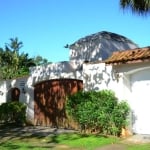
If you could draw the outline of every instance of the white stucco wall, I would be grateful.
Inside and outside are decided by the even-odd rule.
[[[1,85],[0,86],[1,87],[0,90],[3,94],[2,97],[1,101],[0,102],[1,103],[5,102],[10,100],[10,93],[9,93],[11,89],[16,87],[21,91],[20,96],[20,101],[25,101],[26,98],[23,96],[22,88],[23,90],[25,83],[26,85],[27,79],[27,77],[23,77],[25,78],[20,78],[12,80],[2,81]]]
[[[31,87],[32,83],[33,82],[29,83],[29,77],[21,77],[23,78],[19,78],[5,81],[1,81],[0,86],[0,104],[4,103],[11,100],[11,89],[14,88],[18,88],[20,90],[20,94],[19,101],[25,103],[27,106],[27,116],[28,120],[32,120],[34,117],[34,90],[32,86]]]
[[[78,79],[82,79],[82,62],[78,61],[64,61],[66,62],[62,62],[54,63],[46,65],[38,66],[30,68],[31,80],[34,80],[31,82],[35,83],[45,80],[54,79],[65,78]]]
[[[133,120],[132,125],[133,123],[133,130],[135,133],[144,134],[150,134],[150,120],[148,116],[149,116],[150,112],[149,106],[150,106],[149,94],[150,90],[150,68],[144,68],[146,69],[141,68],[143,69],[132,74],[131,75],[131,87],[132,93],[130,101],[130,105],[132,109],[132,114]]]
[[[104,89],[108,89],[113,91],[117,94],[116,95],[120,100],[125,99],[126,96],[125,95],[123,82],[123,78],[122,73],[117,73],[111,65],[107,65],[104,63],[96,63],[98,64],[91,63],[93,64],[88,63],[83,65],[83,77],[84,89],[85,91],[94,90],[98,91]]]
[[[5,102],[6,102],[7,92],[6,88],[7,86],[7,82],[5,81],[0,81],[0,104],[1,104]]]
[[[149,120],[148,115],[150,112],[149,106],[150,106],[149,96],[150,84],[150,62],[140,62],[142,63],[126,64],[114,66],[114,69],[118,72],[122,73],[123,75],[123,85],[124,89],[123,90],[125,97],[128,102],[131,109],[131,116],[130,116],[132,121],[131,124],[131,128],[133,133],[142,134],[150,134],[150,127],[149,129],[150,123],[150,118]]]

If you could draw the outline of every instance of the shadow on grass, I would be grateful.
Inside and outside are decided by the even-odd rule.
[[[0,125],[0,149],[16,149],[31,149],[29,148],[36,149],[51,149],[55,147],[59,142],[57,139],[58,135],[59,135],[64,132],[69,132],[69,130],[52,128],[46,127],[25,126],[17,126],[13,124],[8,124],[6,125]]]
[[[0,148],[9,150],[14,149],[39,149],[37,150],[44,149],[50,149],[57,148],[58,145],[68,145],[73,147],[77,147],[75,146],[78,145],[83,148],[83,144],[86,145],[90,144],[91,143],[97,145],[101,144],[101,145],[109,143],[111,143],[110,138],[109,138],[106,136],[101,135],[97,135],[81,134],[77,132],[72,130],[62,129],[51,128],[45,127],[25,126],[25,127],[10,126],[6,125],[8,126],[0,126]]]
[[[29,143],[23,144],[25,143],[18,142],[20,143],[11,141],[10,142],[6,142],[0,143],[0,148],[9,150],[18,149],[22,149],[20,150],[25,149],[39,149],[37,150],[44,149],[51,149],[55,147],[52,145],[33,145]]]

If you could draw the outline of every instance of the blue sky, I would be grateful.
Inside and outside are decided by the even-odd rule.
[[[56,62],[69,60],[69,50],[63,47],[67,44],[71,44],[81,38],[94,33],[102,31],[107,31],[112,32],[123,35],[130,39],[136,43],[141,47],[150,46],[150,16],[144,17],[134,15],[130,12],[125,11],[121,10],[119,4],[119,0],[55,0],[0,0],[0,38],[0,47],[4,47],[5,43],[9,43],[10,38],[18,37],[20,41],[22,41],[24,45],[20,51],[27,53],[32,57],[39,55],[43,57],[48,59],[49,61]]]

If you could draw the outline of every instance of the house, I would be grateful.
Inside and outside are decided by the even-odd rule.
[[[114,72],[118,73],[119,80],[121,80],[122,88],[122,94],[123,98],[127,100],[130,106],[132,111],[131,117],[132,123],[131,121],[131,126],[134,133],[143,134],[150,134],[150,120],[148,117],[150,113],[150,108],[149,110],[150,103],[149,99],[150,83],[150,47],[146,47],[144,48],[137,48],[132,50],[128,50],[120,52],[114,52],[110,58],[109,58],[104,62],[107,64],[112,65]]]
[[[146,117],[150,110],[148,108],[149,104],[148,97],[148,90],[150,83],[150,47],[140,48],[130,40],[122,36],[105,31],[82,38],[73,44],[69,45],[70,51],[70,61],[59,62],[30,68],[30,76],[6,81],[1,81],[0,88],[0,103],[5,102],[13,96],[18,97],[20,101],[24,102],[27,106],[27,118],[36,125],[51,126],[61,126],[65,127],[69,124],[66,119],[66,115],[64,110],[65,98],[68,94],[72,94],[82,89],[86,90],[94,90],[109,89],[114,91],[119,100],[127,100],[131,108],[132,112],[130,116],[131,121],[130,128],[134,133],[145,134],[150,134],[150,130],[149,128],[150,122]],[[18,89],[19,97],[15,94],[16,87]]]
[[[150,106],[149,96],[150,82],[150,47],[143,47],[145,48],[128,49],[130,50],[120,51],[114,52],[109,58],[102,62],[88,63],[84,64],[83,71],[85,90],[94,90],[109,89],[114,91],[119,100],[126,100],[128,103],[131,109],[130,120],[130,129],[133,133],[140,134],[150,134],[150,118],[149,120],[148,115],[150,112],[149,106]]]

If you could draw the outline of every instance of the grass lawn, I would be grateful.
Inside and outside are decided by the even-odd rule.
[[[45,137],[25,137],[21,138],[17,137],[7,140],[0,142],[0,150],[7,150],[18,149],[23,150],[32,149],[36,150],[53,149],[69,149],[74,148],[79,149],[92,150],[98,147],[109,144],[116,143],[118,140],[118,138],[110,137],[106,137],[98,135],[87,135],[71,133],[67,133],[65,134],[58,134]]]
[[[98,135],[93,135],[77,134],[62,134],[61,135],[54,137],[55,136],[51,137],[48,138],[52,138],[51,141],[55,141],[55,142],[60,144],[67,145],[70,147],[75,147],[79,149],[93,150],[94,149],[97,147],[100,147],[105,145],[114,143],[118,142],[118,138],[102,136]]]
[[[71,133],[67,133],[65,134],[54,134],[50,136],[45,137],[35,136],[19,137],[11,138],[8,140],[0,140],[0,150],[11,150],[15,149],[20,150],[27,150],[31,149],[36,150],[47,150],[51,149],[56,150],[69,150],[73,149],[80,150],[93,150],[97,148],[97,147],[101,147],[105,145],[114,144],[120,143],[120,139],[113,137],[108,137],[97,135],[87,135]],[[127,150],[150,150],[150,144],[141,144],[135,145],[137,144],[126,144]]]

